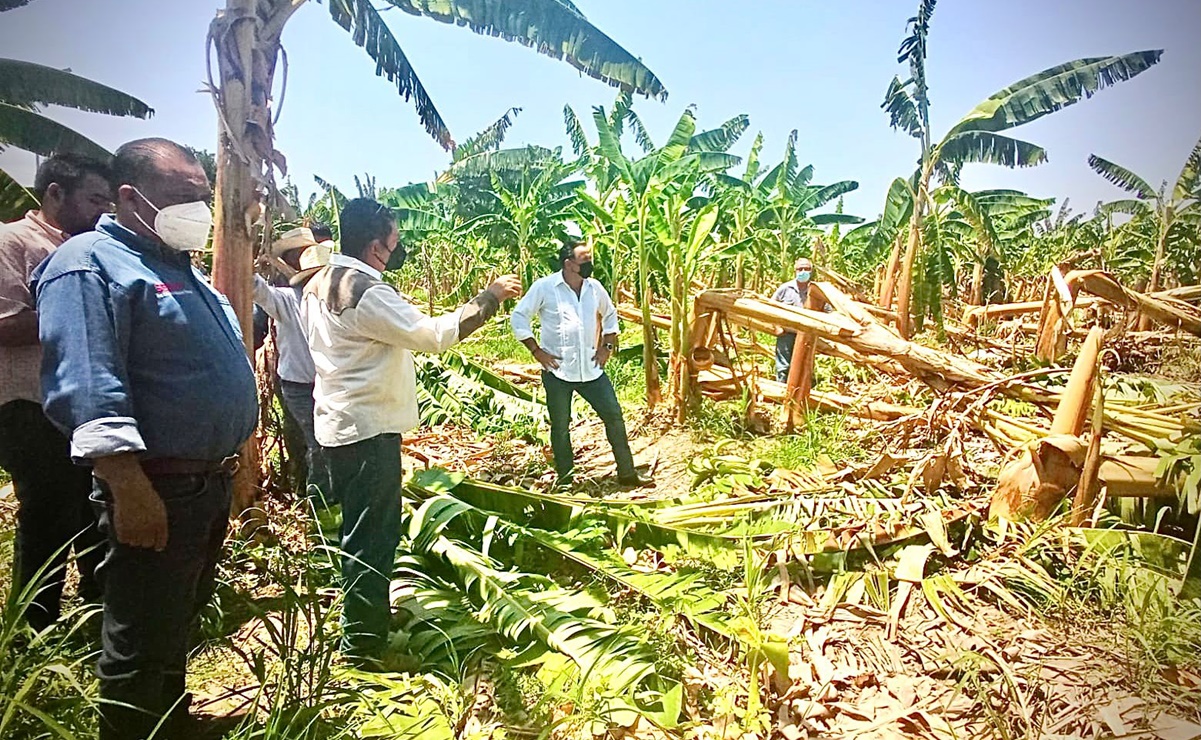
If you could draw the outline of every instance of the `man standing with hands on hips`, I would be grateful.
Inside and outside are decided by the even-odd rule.
[[[551,426],[551,440],[558,485],[571,485],[574,465],[574,454],[570,437],[572,396],[578,392],[600,416],[615,458],[618,482],[621,486],[638,487],[652,484],[651,479],[636,470],[620,405],[604,367],[614,352],[619,327],[615,306],[602,284],[591,276],[593,266],[591,250],[587,245],[571,240],[564,242],[558,254],[559,271],[534,282],[512,313],[511,324],[516,338],[527,347],[541,366]],[[532,319],[537,314],[541,324],[541,342],[534,338]]]

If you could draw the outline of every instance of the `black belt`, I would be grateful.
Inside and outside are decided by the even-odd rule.
[[[239,465],[239,455],[232,455],[219,461],[213,461],[177,458],[157,458],[141,460],[140,464],[145,474],[149,476],[190,475],[202,475],[223,473],[231,476],[237,472]]]

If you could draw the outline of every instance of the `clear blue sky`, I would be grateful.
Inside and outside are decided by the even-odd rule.
[[[684,107],[694,103],[703,129],[740,113],[750,114],[751,128],[736,151],[743,154],[758,130],[766,136],[764,160],[778,161],[789,130],[799,130],[799,159],[815,164],[817,182],[856,178],[861,190],[847,197],[847,210],[870,218],[879,212],[890,179],[912,172],[917,142],[891,129],[879,105],[891,76],[905,73],[894,57],[916,0],[849,0],[819,3],[807,0],[576,0],[590,20],[650,66],[670,90],[666,104],[642,99],[635,106],[661,143]],[[933,20],[928,67],[936,135],[991,93],[1033,72],[1074,58],[1165,48],[1163,62],[1137,78],[1013,133],[1048,149],[1050,163],[1020,172],[979,165],[967,169],[963,181],[969,188],[1016,187],[1043,197],[1069,197],[1078,209],[1120,193],[1087,168],[1086,157],[1093,152],[1133,169],[1155,184],[1174,177],[1201,132],[1201,0],[941,0]],[[198,92],[204,79],[204,39],[219,0],[35,0],[24,8],[0,14],[0,54],[72,70],[137,95],[157,110],[148,122],[51,109],[49,114],[112,148],[131,138],[156,135],[215,151],[215,114],[209,97]],[[301,192],[312,192],[314,173],[353,191],[353,176],[371,172],[383,186],[429,179],[449,158],[421,129],[413,109],[385,79],[374,77],[374,64],[329,17],[326,5],[310,2],[292,18],[283,39],[292,65],[277,138]],[[458,141],[493,121],[511,105],[524,108],[507,142],[566,146],[561,107],[569,102],[586,122],[592,105],[610,105],[616,91],[524,47],[392,10],[384,14]],[[0,155],[0,165],[26,182],[32,177],[33,158],[10,150]]]

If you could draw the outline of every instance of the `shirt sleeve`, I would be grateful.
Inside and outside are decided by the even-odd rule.
[[[39,332],[43,350],[41,377],[44,409],[49,419],[70,438],[71,455],[75,458],[95,458],[146,450],[134,414],[126,367],[131,312],[128,298],[117,287],[108,285],[97,273],[79,270],[60,274],[38,286]]]
[[[364,334],[382,342],[411,350],[435,353],[447,350],[458,342],[459,324],[461,309],[436,317],[428,316],[406,301],[387,285],[380,285],[368,289],[363,295],[356,310],[358,327]]]
[[[254,278],[253,301],[263,309],[269,317],[277,321],[281,321],[281,316],[286,315],[288,311],[289,295],[283,291],[290,289],[281,289],[271,286],[262,276],[255,274]]]
[[[618,315],[616,308],[611,298],[605,289],[598,282],[597,286],[600,294],[599,306],[602,317],[602,333],[606,335],[611,334],[618,334],[620,329]]]
[[[785,284],[778,287],[771,299],[778,302],[786,302],[788,286]]]
[[[540,311],[544,301],[541,289],[541,283],[535,283],[531,288],[520,300],[512,312],[510,318],[510,324],[516,339],[521,342],[534,337],[532,322],[533,315]]]
[[[33,300],[28,287],[29,269],[24,247],[20,242],[0,229],[0,319],[12,317],[28,310],[32,310]]]

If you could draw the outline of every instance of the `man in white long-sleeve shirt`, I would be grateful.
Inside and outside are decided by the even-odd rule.
[[[526,346],[541,365],[551,427],[551,442],[558,482],[564,486],[571,483],[574,466],[574,454],[570,437],[572,395],[578,392],[601,417],[615,458],[619,485],[634,487],[651,484],[651,480],[636,470],[630,449],[622,411],[611,382],[603,368],[614,352],[619,327],[616,310],[610,296],[599,281],[592,278],[592,258],[590,246],[567,241],[558,254],[560,271],[535,281],[512,313],[511,324],[516,338]],[[533,316],[538,316],[541,324],[541,341],[535,339],[532,326]]]
[[[427,317],[381,279],[382,271],[399,268],[405,257],[394,216],[385,206],[365,197],[348,202],[340,216],[340,252],[305,285],[301,302],[301,314],[315,366],[315,429],[317,442],[326,448],[334,499],[342,503],[343,653],[363,667],[377,667],[386,647],[390,614],[389,586],[401,529],[401,477],[400,434],[418,425],[415,372],[411,351],[443,352],[476,330],[508,299],[520,294],[520,280],[515,276],[503,276],[460,309],[438,317]]]
[[[300,317],[300,298],[304,283],[317,271],[313,267],[327,264],[332,250],[329,229],[320,223],[309,227],[301,227],[284,233],[272,244],[271,255],[285,263],[295,273],[287,286],[273,286],[260,275],[255,274],[253,299],[275,323],[278,354],[277,374],[280,380],[280,394],[285,410],[302,432],[305,444],[304,461],[307,494],[330,501],[328,467],[324,453],[315,437],[313,400],[315,369]]]

